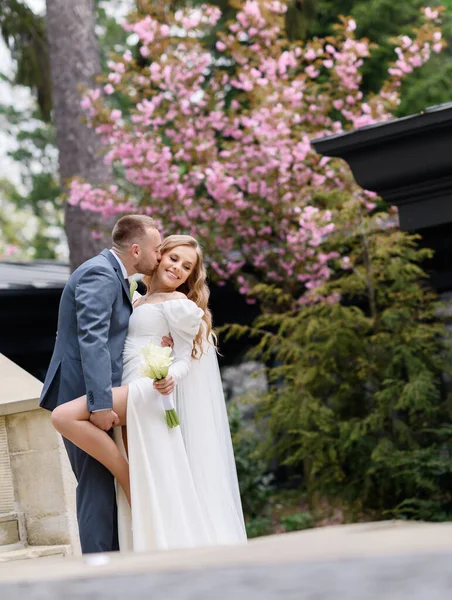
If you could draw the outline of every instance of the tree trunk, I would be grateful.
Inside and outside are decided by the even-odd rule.
[[[82,122],[83,112],[80,106],[81,94],[80,88],[92,87],[96,76],[100,73],[100,61],[98,44],[95,34],[95,16],[93,0],[47,0],[46,21],[50,60],[56,138],[59,155],[59,167],[61,184],[64,190],[70,178],[79,175],[93,185],[106,184],[111,178],[110,169],[104,164],[97,135]],[[75,268],[85,260],[99,252],[107,244],[111,223],[102,222],[99,216],[84,212],[67,204],[65,208],[65,228],[69,244],[71,269]],[[95,239],[92,234],[93,230],[109,232],[104,239]]]

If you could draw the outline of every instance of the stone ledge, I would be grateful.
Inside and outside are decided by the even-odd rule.
[[[193,571],[166,573],[121,574],[108,576],[102,575],[94,579],[86,577],[65,581],[11,583],[0,586],[1,600],[84,600],[88,598],[98,600],[302,600],[450,600],[452,591],[449,572],[452,554],[420,557],[368,558],[297,565],[289,564],[262,566],[217,568],[206,571]],[[39,565],[49,570],[50,562]],[[55,562],[52,568],[59,568]]]
[[[27,560],[31,559],[64,557],[71,554],[70,546],[64,545],[59,545],[57,546],[30,546],[18,549],[7,551],[0,551],[0,563],[3,563],[12,561]],[[22,564],[20,568],[23,568]]]
[[[64,598],[83,600],[88,597],[98,600],[192,600],[229,600],[233,599],[264,600],[450,600],[452,591],[451,563],[452,555],[452,524],[379,523],[353,526],[340,526],[253,540],[247,546],[215,548],[145,554],[122,555],[118,553],[89,555],[80,559],[48,560],[45,565],[38,561],[0,566],[0,597],[4,600],[57,600]]]
[[[230,546],[150,553],[124,554],[119,553],[99,554],[67,559],[56,568],[43,572],[37,563],[29,562],[27,567],[0,569],[0,582],[9,581],[68,579],[83,577],[111,577],[131,574],[204,570],[271,565],[300,564],[311,562],[405,555],[430,555],[436,553],[452,553],[452,523],[436,524],[399,521],[327,527],[255,539],[242,546]]]
[[[0,402],[0,416],[7,416],[20,413],[33,411],[39,408],[39,397],[31,400],[18,400],[6,401]]]
[[[31,375],[5,356],[0,353],[0,379],[2,382],[0,393],[0,416],[4,416],[34,410],[39,407],[39,399],[43,384],[37,379]]]

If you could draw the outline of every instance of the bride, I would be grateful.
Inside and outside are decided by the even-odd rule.
[[[124,366],[122,386],[113,389],[113,408],[119,419],[114,441],[108,434],[91,423],[85,395],[58,407],[52,412],[52,423],[61,434],[107,467],[117,480],[119,542],[121,550],[146,551],[244,542],[246,537],[236,471],[210,315],[207,305],[209,294],[201,249],[195,239],[189,236],[179,235],[166,237],[161,248],[161,261],[153,276],[146,277],[147,293],[143,296],[136,294],[123,354]],[[157,388],[163,385],[139,374],[141,348],[150,342],[160,345],[160,341],[169,331],[174,341],[173,360],[168,373],[176,382],[174,401],[181,425],[170,430],[166,422],[163,400]]]

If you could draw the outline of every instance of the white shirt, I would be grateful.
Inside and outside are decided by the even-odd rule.
[[[122,274],[125,280],[127,281],[128,279],[128,275],[127,270],[122,262],[120,258],[115,252],[113,249],[110,249],[111,254],[114,256],[118,263],[121,269]]]

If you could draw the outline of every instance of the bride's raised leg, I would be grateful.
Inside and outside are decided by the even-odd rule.
[[[87,399],[85,395],[61,405],[54,409],[51,419],[54,427],[60,434],[97,460],[107,468],[117,480],[123,489],[130,505],[130,489],[129,468],[127,460],[123,457],[118,447],[110,435],[90,422],[90,413],[87,408]],[[128,385],[112,389],[113,403],[113,411],[117,413],[121,425],[126,426],[126,417],[128,390]]]

